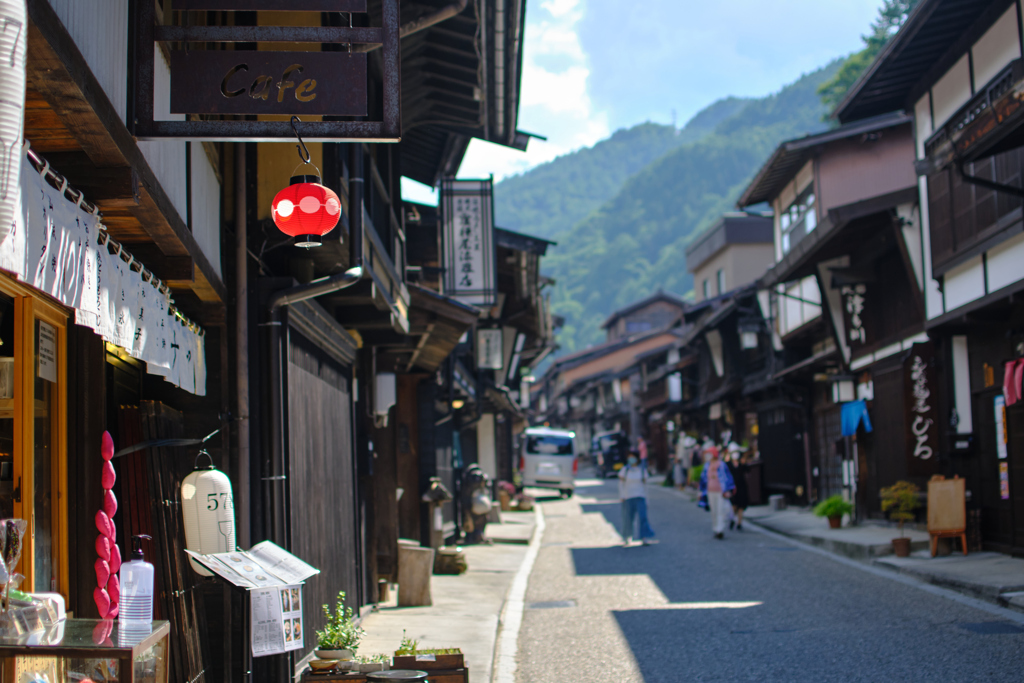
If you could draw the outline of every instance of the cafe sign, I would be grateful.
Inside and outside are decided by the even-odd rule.
[[[133,110],[128,122],[132,133],[141,141],[169,138],[212,141],[263,142],[294,140],[295,132],[288,119],[300,116],[302,137],[306,142],[398,142],[401,138],[401,81],[399,0],[380,0],[380,26],[353,26],[366,21],[350,21],[348,26],[292,26],[274,23],[286,20],[285,12],[304,12],[319,18],[318,12],[345,12],[349,15],[367,12],[367,0],[176,0],[170,18],[179,23],[162,25],[156,18],[154,2],[140,2],[134,15]],[[196,21],[204,11],[267,12],[257,27],[228,22],[224,25],[205,25]],[[380,58],[379,86],[373,89],[379,98],[372,108],[369,103],[368,52],[377,50]],[[308,51],[234,49],[241,45],[308,46]],[[167,53],[170,73],[169,85],[155,61]],[[157,112],[155,103],[169,101],[169,111]],[[168,113],[178,116],[168,121]]]
[[[366,53],[324,52],[202,51],[191,50],[171,52],[171,114],[249,114],[367,116],[367,58]]]

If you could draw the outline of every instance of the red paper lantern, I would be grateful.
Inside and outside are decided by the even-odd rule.
[[[278,228],[284,233],[297,238],[296,246],[309,248],[321,245],[321,236],[330,232],[339,222],[341,215],[341,203],[337,194],[320,183],[321,179],[317,176],[295,176],[291,178],[292,184],[280,191],[275,197],[272,203],[272,217]]]

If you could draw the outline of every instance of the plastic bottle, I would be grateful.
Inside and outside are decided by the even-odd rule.
[[[154,593],[154,566],[145,561],[141,545],[141,538],[152,540],[149,535],[134,535],[132,539],[132,560],[121,565],[120,572],[120,590],[121,598],[119,610],[119,621],[127,623],[150,624],[152,620]]]

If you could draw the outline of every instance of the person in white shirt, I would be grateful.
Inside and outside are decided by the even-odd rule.
[[[658,542],[648,520],[646,500],[646,467],[641,464],[638,452],[634,451],[629,454],[626,465],[619,471],[619,490],[622,509],[622,534],[624,546],[629,546],[634,535],[635,522],[639,516],[639,535],[643,545],[649,545]]]

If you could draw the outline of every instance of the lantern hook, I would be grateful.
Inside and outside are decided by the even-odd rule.
[[[209,460],[209,465],[208,469],[214,469],[214,463],[211,456],[205,448],[200,450],[196,457],[194,464],[194,469],[198,470],[199,468],[198,462],[200,458],[205,455]]]
[[[296,122],[301,122],[301,120],[298,116],[293,115],[290,120],[292,129],[298,141],[297,149],[300,157],[304,163],[308,164],[311,163],[311,156],[296,127]]]

